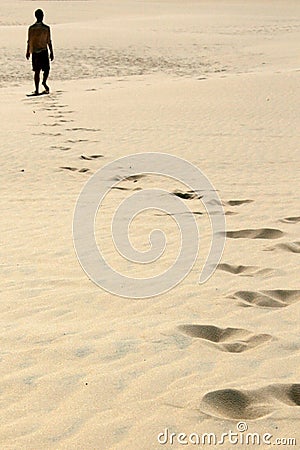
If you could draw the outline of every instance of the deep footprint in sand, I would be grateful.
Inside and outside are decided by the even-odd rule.
[[[145,177],[146,175],[141,174],[137,174],[135,175],[131,175],[122,179],[123,181],[127,180],[125,181],[131,181],[136,182],[141,179]]]
[[[300,253],[300,241],[295,241],[297,242],[289,242],[281,243],[271,247],[266,248],[265,251],[283,250],[284,251],[294,253]]]
[[[69,139],[65,142],[71,143],[75,143],[73,144],[78,143],[87,142],[90,140],[86,139]]]
[[[236,275],[248,277],[261,276],[266,276],[277,275],[282,274],[282,272],[276,269],[270,268],[260,268],[256,266],[233,265],[225,263],[222,263],[217,266],[217,270],[223,271],[231,274]]]
[[[48,127],[54,127],[61,126],[61,124],[56,122],[55,123],[49,124],[44,123],[43,126]]]
[[[240,299],[245,302],[245,306],[251,306],[269,308],[279,308],[286,307],[300,300],[300,290],[264,290],[262,291],[239,291],[234,293],[230,298]]]
[[[62,136],[62,133],[53,133],[41,132],[39,133],[32,133],[32,135],[39,136],[48,136],[55,137]]]
[[[67,128],[66,131],[81,131],[96,132],[101,131],[100,129],[83,127],[76,127],[72,128]]]
[[[78,171],[80,173],[84,173],[89,171],[91,170],[87,168],[83,168],[79,169],[74,167],[66,166],[61,166],[60,169],[72,171]]]
[[[57,146],[51,146],[50,148],[54,150],[58,150],[65,151],[71,150],[71,147]]]
[[[285,223],[291,224],[295,224],[300,222],[300,216],[297,216],[293,217],[287,217],[283,219],[280,219],[280,222]]]
[[[227,419],[247,419],[252,420],[267,416],[280,409],[285,405],[292,406],[300,406],[300,384],[274,384],[258,389],[249,390],[231,389],[225,389],[208,392],[201,400],[199,409],[207,415]]]
[[[75,171],[79,170],[78,169],[74,167],[66,166],[61,166],[60,168],[64,170]]]
[[[210,416],[228,419],[255,419],[270,415],[272,412],[272,408],[268,401],[260,399],[258,400],[255,392],[238,390],[236,389],[223,389],[209,392],[203,397],[200,406],[200,410]]]
[[[200,325],[188,324],[179,326],[178,329],[185,334],[194,338],[199,338],[205,342],[210,344],[220,351],[234,353],[240,353],[262,345],[271,340],[272,336],[268,334],[254,334],[245,329],[231,328],[222,329],[211,325]]]
[[[100,158],[101,158],[105,155],[98,154],[100,155],[82,155],[81,154],[80,159],[88,160],[92,160]]]
[[[193,199],[197,198],[198,199],[202,199],[200,198],[204,197],[196,192],[192,191],[184,192],[179,191],[176,191],[172,192],[172,194],[180,198],[188,200],[189,199]]]
[[[259,229],[247,229],[232,231],[227,231],[226,234],[227,238],[239,239],[240,238],[261,239],[276,239],[282,237],[284,234],[281,230],[269,228],[263,228]]]
[[[246,200],[229,200],[229,201],[225,203],[230,206],[239,206],[245,204],[251,203],[255,200],[248,199],[244,199]]]
[[[117,175],[111,179],[112,181],[119,182],[126,182],[128,181],[136,183],[136,182],[145,177],[147,176],[143,174],[136,174],[134,175],[125,176]],[[126,188],[126,190],[130,190],[128,189]]]

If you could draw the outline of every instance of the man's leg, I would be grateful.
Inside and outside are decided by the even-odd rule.
[[[46,83],[49,75],[49,70],[48,68],[44,70],[42,85],[44,86],[46,92],[49,92],[49,87]]]
[[[36,70],[34,73],[35,90],[36,95],[37,94],[39,93],[39,89],[40,75],[40,70]]]

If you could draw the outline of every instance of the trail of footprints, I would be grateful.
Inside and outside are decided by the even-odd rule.
[[[256,419],[270,415],[283,404],[291,406],[300,406],[300,384],[273,384],[256,390],[226,389],[217,390],[206,393],[201,400],[199,410],[208,415],[225,419]],[[213,325],[185,324],[178,327],[179,332],[208,346],[217,351],[238,354],[266,345],[275,339],[271,334],[256,334],[248,330],[240,328],[227,328],[223,329]],[[237,291],[229,297],[239,301],[239,306],[266,308],[272,309],[279,308],[284,308],[300,300],[300,290],[280,290],[247,291]],[[280,229],[272,228],[258,228],[227,231],[226,236],[230,239],[251,239],[274,240],[281,238],[284,234]],[[254,266],[233,265],[226,262],[218,265],[218,270],[223,271],[235,276],[247,276],[274,275],[277,271],[271,268],[261,268]],[[74,112],[66,109],[68,105],[61,105],[56,102],[59,92],[50,97],[48,103],[44,109],[51,112],[48,117],[58,120],[52,124],[43,124],[48,127],[58,127],[73,120],[63,116]],[[271,251],[283,251],[296,254],[300,252],[300,241],[293,242],[281,242],[264,250]],[[203,199],[202,193],[197,191],[174,191],[172,194],[184,200]],[[254,202],[251,199],[225,201],[222,206],[234,208]],[[281,223],[294,225],[300,222],[300,216],[293,216],[280,219]],[[60,166],[61,170],[84,173],[91,169],[84,167],[79,169],[71,166]],[[81,127],[66,128],[66,131],[97,132],[101,130]],[[87,155],[82,154],[79,158],[85,161],[92,161],[104,156],[99,154]],[[71,146],[62,144],[50,146],[52,150],[71,151]],[[73,144],[90,141],[86,139],[81,139],[68,139],[66,144]],[[126,181],[137,182],[144,175],[137,175],[131,177],[127,177]],[[62,133],[43,132],[38,134],[59,137]],[[226,210],[227,215],[238,214],[235,210]],[[132,188],[115,186],[115,189],[132,190]],[[121,177],[117,177],[116,181],[125,180]],[[195,210],[194,214],[203,214]],[[37,101],[31,103],[36,105]]]
[[[43,107],[40,107],[40,99],[36,98],[31,98],[31,104],[34,108],[33,112],[36,113],[37,110],[49,112],[48,117],[55,120],[51,123],[43,123],[42,125],[46,128],[52,128],[61,127],[75,121],[71,118],[67,118],[66,115],[70,115],[74,113],[74,111],[67,109],[69,105],[59,104],[58,99],[61,95],[63,91],[56,91],[55,93],[51,93],[46,99],[44,96]],[[63,144],[53,145],[49,148],[52,150],[57,150],[66,152],[72,149],[72,144],[76,144],[84,142],[91,142],[90,139],[80,138],[67,139]],[[71,128],[65,128],[66,132],[98,132],[102,130],[97,128],[79,127],[75,126]],[[91,168],[83,167],[79,168],[71,166],[61,166],[60,169],[64,171],[83,173],[89,172]],[[42,132],[32,134],[40,136],[45,136],[58,137],[63,136],[63,133],[59,132],[42,131]],[[103,155],[99,154],[86,155],[82,154],[79,158],[86,161],[93,161],[103,157]],[[91,141],[95,143],[99,141]]]
[[[84,173],[90,171],[90,169],[88,168],[83,168],[79,169],[75,167],[69,166],[62,166],[60,168],[63,170],[73,171],[71,172],[77,171],[81,173]],[[89,156],[85,155],[81,155],[80,158],[81,159],[89,161],[103,157],[103,155],[98,155],[94,154],[96,155],[91,155]]]
[[[216,390],[206,393],[200,401],[199,410],[209,416],[225,419],[247,420],[253,420],[269,416],[284,405],[293,406],[300,406],[300,384],[273,384],[257,389],[248,390],[238,389],[224,389]],[[222,328],[212,325],[188,324],[178,326],[179,332],[217,351],[238,354],[263,346],[277,339],[269,334],[256,334],[248,330],[240,328]],[[300,300],[300,290],[275,289],[271,290],[251,291],[238,291],[228,297],[239,301],[239,306],[272,309],[286,308]],[[269,228],[227,231],[227,238],[234,239],[280,239],[284,234],[281,230]],[[261,268],[254,266],[234,265],[226,263],[220,263],[217,269],[236,276],[245,276],[274,275],[280,273],[279,269]],[[279,250],[292,253],[300,253],[300,241],[294,242],[281,242],[266,249],[270,251]],[[292,225],[300,222],[300,215],[279,219],[279,222]],[[252,202],[252,200],[230,200],[222,206],[238,206]],[[185,199],[198,198],[192,192],[182,193],[174,192],[173,194]]]

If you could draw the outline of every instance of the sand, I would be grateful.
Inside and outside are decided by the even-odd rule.
[[[272,445],[278,437],[298,439],[300,411],[299,358],[299,222],[299,138],[300,4],[296,1],[160,1],[39,1],[1,1],[0,50],[3,62],[0,71],[1,107],[1,338],[0,361],[1,404],[0,447],[6,450],[33,449],[130,450],[197,447],[195,434],[214,433],[220,442],[222,433],[236,432],[239,421],[246,424],[250,433],[270,433]],[[196,194],[182,200],[195,216],[201,236],[199,256],[190,274],[174,289],[150,299],[126,299],[108,293],[92,282],[79,265],[73,245],[72,228],[73,213],[79,193],[92,174],[110,162],[129,154],[161,151],[183,158],[200,168],[216,188],[226,213],[227,239],[222,259],[214,275],[202,286],[197,282],[210,244],[211,230],[204,206]],[[189,188],[169,178],[148,175],[123,181],[112,191],[97,216],[96,235],[109,262],[127,272],[128,276],[154,276],[175,260],[179,236],[173,218],[161,212],[149,211],[138,216],[130,237],[139,250],[148,249],[148,232],[159,227],[166,231],[169,247],[162,261],[149,265],[123,263],[110,237],[110,222],[117,204],[138,190],[161,187],[168,192],[188,193]],[[25,97],[33,88],[31,66],[25,59],[26,30],[37,6],[46,10],[45,22],[51,25],[55,55],[49,80],[51,94],[37,98]],[[243,425],[239,425],[239,442],[205,446],[242,449]],[[249,448],[271,448],[266,442]],[[291,441],[285,448],[297,448]]]

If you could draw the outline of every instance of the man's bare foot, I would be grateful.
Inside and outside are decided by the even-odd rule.
[[[43,87],[44,86],[46,94],[47,92],[48,94],[50,90],[48,84],[47,86],[46,82],[42,82]]]

